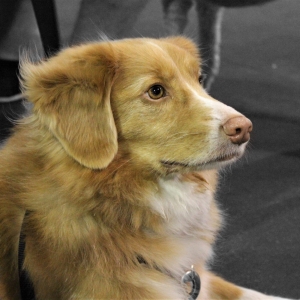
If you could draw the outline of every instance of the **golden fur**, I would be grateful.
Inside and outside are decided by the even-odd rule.
[[[198,51],[192,42],[182,37],[163,39],[133,39],[89,44],[66,49],[51,59],[35,64],[25,61],[21,69],[24,93],[33,106],[33,113],[17,126],[13,135],[6,143],[0,153],[0,296],[2,300],[20,299],[18,286],[17,251],[20,230],[25,211],[31,212],[24,222],[26,245],[24,266],[33,282],[37,299],[187,299],[187,292],[180,282],[181,276],[194,264],[203,282],[199,299],[242,299],[246,290],[229,284],[206,270],[206,264],[212,255],[212,246],[222,222],[221,215],[213,197],[217,183],[216,168],[241,156],[246,144],[233,144],[221,127],[228,119],[243,115],[209,97],[198,81],[200,72]],[[150,89],[154,85],[164,87],[164,95],[154,100]]]

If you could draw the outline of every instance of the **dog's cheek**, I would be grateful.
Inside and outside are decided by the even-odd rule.
[[[119,141],[127,151],[143,159],[144,162],[148,161],[154,164],[164,159],[169,160],[181,161],[205,159],[210,150],[216,147],[216,140],[218,140],[219,128],[213,119],[213,115],[211,107],[207,107],[198,101],[181,101],[175,98],[166,100],[159,103],[152,103],[145,101],[139,97],[133,98],[127,90],[123,90],[115,86],[112,92],[112,107],[115,120],[118,131]]]

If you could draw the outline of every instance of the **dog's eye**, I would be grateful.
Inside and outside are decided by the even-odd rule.
[[[203,84],[206,77],[206,75],[202,74],[200,75],[199,76],[198,80],[201,85]]]
[[[148,91],[148,94],[150,98],[156,100],[162,98],[164,95],[165,97],[165,92],[164,88],[160,85],[156,85],[152,86]]]

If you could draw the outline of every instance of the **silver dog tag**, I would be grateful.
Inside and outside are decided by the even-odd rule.
[[[196,300],[200,292],[201,284],[200,278],[199,274],[195,271],[194,270],[193,266],[191,266],[191,270],[185,273],[182,277],[182,283],[185,284],[190,283],[192,284],[192,288],[190,293],[188,294],[190,295],[188,299],[189,300]]]

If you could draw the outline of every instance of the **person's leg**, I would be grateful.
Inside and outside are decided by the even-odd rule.
[[[22,49],[30,46],[31,45],[37,49],[41,49],[41,43],[32,6],[30,0],[0,0],[0,7],[1,14],[0,23],[0,142],[8,136],[15,120],[19,119],[25,112],[25,108],[23,104],[22,96],[20,91],[18,78],[19,74],[19,56]]]
[[[73,33],[72,43],[74,44],[89,41],[99,40],[102,34],[106,35],[111,39],[128,37],[131,35],[131,31],[140,13],[147,4],[147,0],[129,0],[125,1],[119,0],[82,0],[79,16]]]

